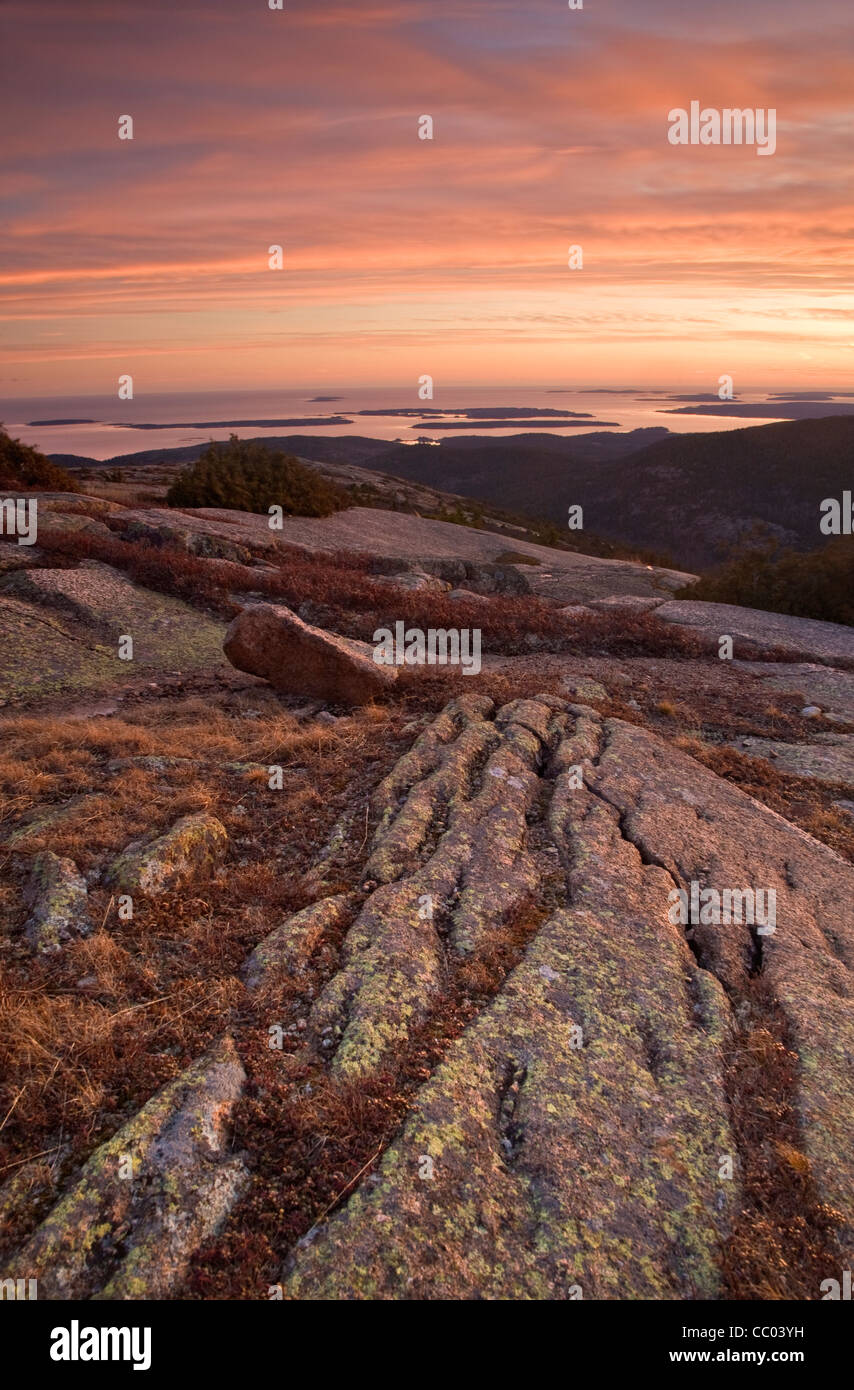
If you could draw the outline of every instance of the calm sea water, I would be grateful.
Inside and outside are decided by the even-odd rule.
[[[190,428],[188,422],[307,417],[342,415],[353,423],[334,425],[238,427],[233,431],[242,437],[291,433],[327,435],[361,435],[375,438],[415,440],[420,434],[445,439],[457,430],[430,431],[430,421],[387,415],[358,416],[354,411],[421,408],[415,390],[359,390],[330,388],[323,391],[227,391],[146,395],[124,403],[115,396],[8,399],[0,404],[0,417],[10,433],[48,453],[71,453],[102,460],[117,455],[226,438],[231,431],[227,426]],[[773,414],[752,418],[666,414],[668,406],[682,404],[633,392],[609,393],[522,389],[437,391],[434,401],[423,402],[424,407],[452,412],[463,408],[530,407],[588,414],[590,418],[578,426],[560,428],[543,419],[536,428],[569,436],[604,428],[624,431],[647,426],[663,426],[674,432],[694,432],[742,428],[781,418]],[[519,425],[509,421],[505,429],[463,430],[458,433],[492,436],[519,433]],[[47,419],[86,420],[94,423],[35,425],[28,422]],[[133,423],[155,423],[169,427],[147,431],[129,428]],[[765,396],[740,395],[740,401],[763,401]],[[338,397],[333,400],[313,400],[318,395]]]

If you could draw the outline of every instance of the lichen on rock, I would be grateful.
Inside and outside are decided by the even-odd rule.
[[[64,943],[75,937],[88,935],[93,929],[88,906],[88,893],[85,881],[72,860],[60,857],[49,850],[35,856],[31,862],[24,897],[32,911],[24,926],[24,935],[31,946],[39,953],[52,953],[60,950]]]
[[[121,893],[141,893],[152,897],[176,889],[200,877],[209,876],[222,861],[227,851],[228,837],[224,826],[215,816],[205,813],[197,813],[182,818],[163,834],[151,840],[132,842],[108,868],[104,877],[105,885]]]
[[[52,1299],[92,1298],[119,1299],[165,1298],[184,1275],[195,1250],[216,1231],[246,1187],[248,1176],[242,1157],[229,1153],[230,1119],[246,1078],[231,1039],[226,1036],[198,1061],[160,1091],[87,1161],[71,1188],[48,1215],[3,1275],[38,1277],[40,1297]]]

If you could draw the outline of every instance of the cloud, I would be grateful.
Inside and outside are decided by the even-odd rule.
[[[715,298],[714,332],[753,340],[757,373],[767,356],[767,325],[776,318],[780,352],[788,350],[787,318],[817,332],[816,380],[841,348],[851,292],[850,251],[854,212],[848,177],[852,35],[841,0],[814,0],[809,10],[788,0],[722,0],[707,12],[669,0],[645,7],[623,0],[573,13],[548,0],[369,1],[363,5],[288,2],[282,13],[215,0],[203,5],[75,2],[4,6],[9,62],[4,88],[6,222],[0,312],[19,329],[21,362],[83,361],[144,323],[150,355],[182,353],[181,373],[191,372],[193,355],[242,351],[256,371],[271,317],[297,353],[314,341],[319,362],[336,334],[393,364],[393,346],[432,316],[436,333],[473,340],[479,319],[487,353],[470,349],[469,371],[509,370],[499,333],[543,345],[542,298],[571,300],[578,312],[548,325],[557,365],[561,331],[611,336],[615,371],[631,371],[630,344],[651,330],[647,301],[657,296],[701,350],[709,298]],[[672,147],[666,141],[666,112],[697,98],[708,105],[776,106],[779,152],[761,161],[751,149]],[[266,248],[275,242],[285,247],[285,270],[266,269]],[[568,271],[567,247],[584,245],[584,272]],[[433,115],[435,140],[418,141],[417,118]],[[117,119],[133,114],[135,139],[118,141]]]

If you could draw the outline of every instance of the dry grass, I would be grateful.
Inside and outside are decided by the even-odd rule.
[[[25,840],[20,851],[0,851],[0,910],[6,909],[11,931],[0,944],[0,1183],[19,1175],[26,1207],[4,1230],[3,1246],[19,1241],[45,1209],[66,1175],[233,1021],[245,1002],[238,967],[280,917],[314,898],[303,879],[345,808],[364,803],[368,791],[402,751],[401,716],[384,708],[341,719],[334,726],[302,725],[279,705],[258,718],[266,692],[253,690],[237,695],[226,689],[219,704],[212,698],[168,701],[142,697],[118,719],[82,720],[20,716],[4,719],[0,785],[6,797],[1,830],[20,824],[31,811],[82,793],[88,798],[70,820]],[[204,807],[219,816],[229,832],[230,850],[226,869],[198,889],[136,902],[133,921],[119,922],[110,895],[96,884],[89,891],[94,934],[69,944],[57,957],[34,959],[18,933],[26,914],[20,890],[28,854],[42,847],[70,856],[83,871],[97,871],[133,837],[157,834],[184,813]],[[143,755],[198,758],[202,762],[150,772],[136,765],[108,774],[108,760]],[[277,764],[284,768],[284,789],[271,791],[265,777],[247,777],[224,768],[231,761]]]
[[[797,1093],[799,1061],[788,1040],[783,1015],[761,976],[753,982],[741,1009],[747,1023],[730,1056],[726,1080],[733,1125],[738,1138],[743,1204],[726,1247],[723,1267],[728,1298],[759,1300],[816,1300],[822,1279],[839,1266],[834,1234],[842,1217],[819,1203],[812,1184],[809,1160],[803,1152],[794,1099]]]
[[[165,486],[154,486],[149,482],[118,482],[98,479],[98,475],[94,475],[86,481],[86,495],[115,503],[128,508],[139,507],[164,506],[166,494],[169,489]]]
[[[729,747],[713,746],[691,739],[678,739],[679,746],[720,777],[737,785],[740,789],[829,846],[849,861],[854,862],[854,820],[843,811],[834,806],[833,802],[851,796],[851,787],[781,773],[764,759],[752,757]]]

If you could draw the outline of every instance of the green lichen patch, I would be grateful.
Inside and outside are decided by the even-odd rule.
[[[36,809],[25,822],[17,826],[6,835],[3,842],[6,849],[19,849],[26,846],[27,842],[39,838],[47,831],[74,823],[78,818],[82,818],[103,807],[103,798],[98,795],[76,795],[63,804],[44,806]]]
[[[31,912],[24,926],[25,937],[34,950],[41,954],[48,954],[60,950],[64,943],[75,937],[88,935],[94,928],[89,913],[87,887],[74,862],[46,851],[32,858],[24,895]]]
[[[215,668],[223,663],[222,644],[225,626],[178,599],[140,587],[106,565],[86,561],[76,569],[29,568],[15,572],[1,581],[0,612],[5,636],[0,653],[0,700],[7,701],[53,695],[66,691],[101,689],[132,677],[141,670],[189,671]],[[133,660],[119,659],[119,636],[133,638]],[[101,526],[83,517],[80,524]]]
[[[132,843],[108,868],[104,877],[105,884],[118,892],[131,894],[139,892],[148,896],[155,896],[211,874],[225,856],[228,843],[227,831],[217,817],[204,813],[198,813],[182,818],[163,834],[150,841]]]
[[[247,1184],[243,1159],[229,1154],[230,1118],[246,1078],[230,1037],[224,1037],[212,1050],[153,1097],[140,1112],[89,1158],[74,1184],[36,1231],[2,1277],[38,1277],[40,1298],[165,1298],[184,1273],[195,1249],[217,1229]]]
[[[722,991],[704,994],[704,1018],[695,1014],[699,971],[680,933],[667,922],[667,875],[646,866],[621,836],[614,815],[582,792],[572,834],[585,843],[577,857],[578,889],[586,888],[585,904],[558,912],[546,922],[494,1001],[454,1046],[423,1090],[401,1135],[386,1153],[372,1188],[358,1192],[309,1245],[296,1251],[287,1289],[294,1298],[570,1298],[580,1286],[584,1297],[715,1297],[721,1286],[717,1257],[737,1194],[737,1184],[718,1181],[718,1155],[733,1148],[721,1075],[729,1009]]]
[[[343,894],[325,898],[289,916],[256,946],[243,968],[243,976],[248,989],[254,990],[270,986],[276,979],[287,978],[303,971],[317,945],[328,931],[338,929],[352,914],[356,900],[353,895]]]

